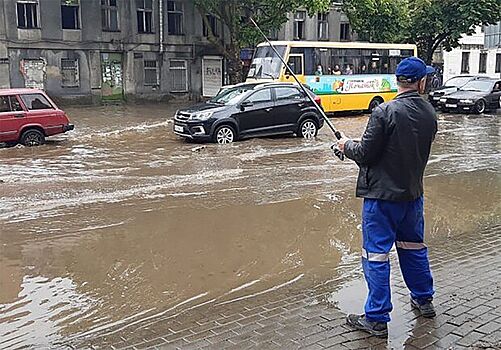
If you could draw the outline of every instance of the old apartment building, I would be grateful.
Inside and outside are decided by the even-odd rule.
[[[94,103],[103,100],[124,99],[159,99],[175,97],[197,99],[203,96],[212,96],[224,82],[224,60],[207,38],[208,30],[191,0],[1,0],[0,5],[0,87],[31,87],[44,88],[52,97]],[[272,33],[272,39],[293,40],[351,40],[351,32],[346,18],[333,8],[332,12],[309,17],[304,10],[290,14],[288,23],[279,31]],[[221,24],[211,16],[209,22],[215,34],[224,39],[224,31]]]

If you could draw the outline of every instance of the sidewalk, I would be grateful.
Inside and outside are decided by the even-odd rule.
[[[332,296],[329,284],[309,291],[301,290],[294,284],[264,295],[223,305],[206,305],[167,320],[158,320],[154,323],[109,336],[100,336],[75,344],[64,344],[72,348],[87,348],[140,349],[149,348],[172,349],[342,349],[401,349],[501,349],[501,233],[501,224],[474,234],[460,236],[435,242],[430,248],[430,258],[437,291],[434,301],[438,316],[433,320],[417,317],[408,302],[408,294],[395,261],[392,261],[393,299],[395,307],[390,325],[388,340],[369,337],[365,333],[352,330],[345,325],[345,314],[325,301]],[[360,293],[361,280],[357,280],[352,291],[346,289],[344,293]]]

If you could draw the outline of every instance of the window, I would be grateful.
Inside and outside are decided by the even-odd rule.
[[[170,60],[170,72],[172,85],[171,92],[184,92],[188,91],[187,67],[187,62],[184,60]]]
[[[326,13],[319,13],[318,16],[318,39],[320,40],[324,40],[328,39],[328,22],[327,18],[328,14]]]
[[[79,0],[61,0],[61,7],[62,29],[80,29],[79,8]]]
[[[282,100],[299,99],[303,98],[304,96],[298,89],[290,87],[282,87],[278,88],[275,88],[276,99],[278,100]]]
[[[479,62],[479,73],[486,73],[487,65],[487,53],[483,52],[484,53],[480,53]]]
[[[42,95],[40,94],[27,94],[23,95],[20,95],[26,107],[30,110],[51,109],[55,109],[51,106],[50,102]]]
[[[6,112],[10,112],[11,110],[9,96],[0,96],[0,113]]]
[[[495,73],[501,73],[501,54],[499,53],[497,53],[496,56],[495,69]]]
[[[289,56],[288,65],[294,74],[299,75],[303,75],[303,69],[302,56],[296,55],[291,55]]]
[[[350,39],[350,24],[348,23],[341,23],[340,26],[340,40],[345,41],[349,41]]]
[[[183,35],[183,9],[181,1],[167,1],[167,13],[168,19],[167,17],[168,33],[170,35]]]
[[[38,0],[26,0],[24,1],[17,1],[17,22],[18,28],[27,29],[33,29],[39,27],[38,22]]]
[[[138,33],[153,33],[152,19],[153,17],[153,5],[152,0],[136,0],[137,14],[137,19]]]
[[[61,87],[79,87],[79,65],[77,59],[61,59]]]
[[[306,11],[297,11],[294,15],[294,39],[297,40],[301,40],[305,39],[305,27]]]
[[[272,98],[271,97],[271,89],[267,88],[256,92],[251,95],[247,100],[248,101],[254,103],[271,102]]]
[[[103,30],[108,31],[119,31],[118,10],[117,4],[117,0],[101,0],[102,27]]]
[[[470,52],[462,52],[461,72],[462,73],[469,73],[470,68],[469,67]]]
[[[145,60],[144,63],[144,85],[153,86],[159,85],[157,62],[156,60]]]
[[[15,96],[0,96],[0,113],[6,112],[17,111],[23,111],[23,110],[19,102]]]
[[[219,37],[219,33],[218,22],[217,17],[216,17],[213,15],[207,15],[207,19],[211,29],[212,29],[212,33],[215,37]],[[209,32],[207,27],[205,21],[203,21],[203,34],[206,38],[207,37],[209,36]]]

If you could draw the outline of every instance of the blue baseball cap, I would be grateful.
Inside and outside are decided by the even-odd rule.
[[[396,71],[397,80],[405,82],[413,83],[418,81],[427,75],[435,72],[434,68],[426,65],[424,61],[417,57],[409,57],[402,60],[398,65]]]

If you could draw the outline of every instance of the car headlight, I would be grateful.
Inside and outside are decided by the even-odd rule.
[[[205,121],[207,120],[212,116],[214,112],[212,111],[208,111],[206,112],[198,112],[191,114],[190,118],[188,119],[193,120]]]
[[[440,102],[446,102],[447,99],[446,98],[442,98],[441,97]]]
[[[473,104],[474,102],[473,100],[469,99],[463,99],[459,101],[461,102],[459,103],[469,104]]]
[[[429,93],[430,96],[434,96],[435,92],[432,91],[430,92]]]

